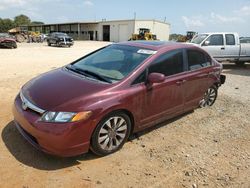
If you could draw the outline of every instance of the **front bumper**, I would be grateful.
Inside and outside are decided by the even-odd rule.
[[[62,40],[58,41],[58,44],[61,45],[71,45],[71,46],[75,43],[72,41],[60,41]]]
[[[11,41],[8,41],[0,43],[0,47],[7,48],[16,48],[17,46],[15,42]]]
[[[84,122],[66,123],[47,123],[39,121],[41,115],[31,110],[23,110],[20,97],[18,95],[15,100],[13,108],[13,113],[16,126],[19,131],[28,142],[38,149],[50,154],[58,156],[67,157],[79,155],[88,152],[89,148],[91,135],[95,126],[94,127],[94,122],[90,120],[90,119]]]

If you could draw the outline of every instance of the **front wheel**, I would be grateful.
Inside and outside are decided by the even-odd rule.
[[[92,136],[91,143],[91,149],[94,153],[98,155],[103,156],[113,153],[119,150],[123,146],[127,139],[128,139],[131,128],[131,121],[129,117],[124,113],[120,112],[115,112],[103,119],[97,126]]]
[[[209,88],[205,93],[203,98],[200,102],[200,105],[198,106],[203,107],[212,106],[216,100],[217,96],[217,94],[218,90],[216,86],[213,86]]]

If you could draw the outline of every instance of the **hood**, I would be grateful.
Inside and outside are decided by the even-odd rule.
[[[62,38],[65,39],[63,38],[68,39],[72,39],[72,37],[68,36],[58,36],[55,38],[60,38],[58,39]]]
[[[9,38],[7,37],[5,38],[0,38],[0,42],[7,41],[16,42],[13,38]]]
[[[107,84],[87,79],[87,78],[77,75],[69,71],[64,68],[60,68],[41,75],[33,79],[27,83],[23,86],[22,91],[23,95],[32,103],[38,107],[47,110],[54,110],[58,106],[62,106],[66,104],[70,106],[70,102],[76,100],[84,102],[84,99],[88,98],[110,87],[110,84]],[[76,102],[73,103],[76,105]]]

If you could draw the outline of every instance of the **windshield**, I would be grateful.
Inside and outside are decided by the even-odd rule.
[[[199,35],[195,35],[193,39],[192,38],[191,43],[199,44],[209,35],[205,34],[201,34]]]
[[[88,74],[95,75],[96,78],[102,78],[102,82],[106,78],[112,83],[119,81],[125,77],[129,74],[148,57],[157,52],[151,50],[143,49],[136,47],[121,45],[115,45],[115,44],[104,48],[78,61],[71,66],[76,70],[84,72]]]
[[[69,36],[65,33],[57,33],[54,35],[59,36]]]
[[[1,38],[10,37],[7,33],[0,33],[0,36]]]

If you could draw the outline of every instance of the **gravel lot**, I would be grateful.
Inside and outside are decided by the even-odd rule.
[[[68,48],[47,47],[46,44],[20,44],[16,50],[0,49],[0,130],[1,134],[0,147],[0,187],[21,187],[25,188],[42,187],[142,187],[188,187],[192,188],[201,187],[237,187],[250,188],[250,182],[250,68],[249,64],[242,68],[237,67],[233,64],[224,64],[224,73],[227,77],[226,84],[220,88],[218,98],[214,106],[206,109],[198,109],[193,112],[163,123],[151,129],[136,135],[131,140],[127,142],[122,150],[110,156],[99,158],[90,153],[85,155],[72,158],[58,158],[50,156],[36,150],[22,138],[14,126],[11,110],[14,98],[23,84],[36,75],[64,65],[93,50],[108,44],[103,42],[76,42],[75,46]]]

